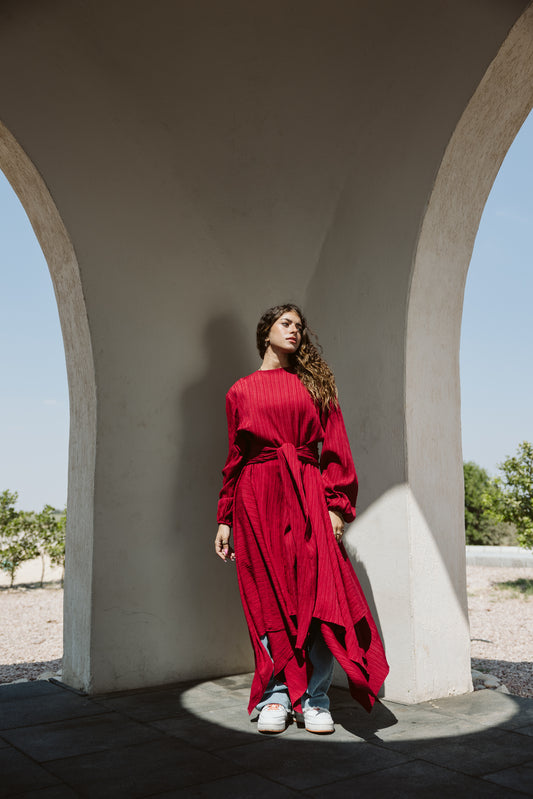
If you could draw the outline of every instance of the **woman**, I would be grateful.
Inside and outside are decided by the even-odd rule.
[[[254,650],[256,666],[248,710],[259,709],[258,729],[262,732],[284,731],[291,708],[303,713],[306,730],[323,734],[334,731],[327,694],[332,678],[334,656],[346,672],[351,693],[369,712],[389,669],[379,636],[356,576],[341,542],[346,522],[354,520],[357,480],[332,372],[310,340],[305,319],[297,305],[285,304],[266,310],[257,326],[257,345],[263,362],[259,370],[233,384],[226,397],[229,449],[218,506],[218,530],[215,542],[216,553],[225,561],[236,561],[240,592]],[[234,551],[229,543],[233,527]]]

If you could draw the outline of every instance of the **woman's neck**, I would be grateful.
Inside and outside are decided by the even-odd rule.
[[[274,350],[270,345],[266,350],[260,370],[270,370],[282,368],[288,368],[290,364],[289,361],[289,356],[285,353]]]

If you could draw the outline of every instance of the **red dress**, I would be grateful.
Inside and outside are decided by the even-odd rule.
[[[226,397],[229,449],[218,506],[218,522],[232,526],[241,598],[255,655],[256,666],[248,711],[252,711],[261,699],[272,674],[272,662],[259,639],[267,633],[276,675],[287,685],[293,708],[300,711],[300,699],[306,690],[312,669],[306,649],[310,625],[314,618],[326,644],[346,672],[352,696],[369,711],[389,670],[381,640],[359,583],[343,545],[336,542],[327,510],[337,510],[347,522],[354,519],[357,479],[341,411],[337,407],[321,413],[294,371],[281,368],[255,372],[233,384]]]

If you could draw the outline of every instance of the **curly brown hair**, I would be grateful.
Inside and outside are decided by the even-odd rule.
[[[296,304],[287,303],[269,308],[261,317],[257,326],[256,340],[261,359],[265,355],[269,333],[274,323],[285,313],[291,311],[299,315],[302,325],[302,336],[299,348],[289,359],[290,364],[313,399],[322,410],[327,410],[330,406],[335,407],[338,403],[338,395],[333,373],[321,355],[317,337],[309,328],[306,320],[301,310]],[[310,340],[312,336],[315,343]]]

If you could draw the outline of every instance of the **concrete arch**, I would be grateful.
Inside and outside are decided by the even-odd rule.
[[[57,303],[63,337],[69,388],[70,421],[68,485],[68,509],[64,621],[64,652],[63,673],[68,684],[87,682],[90,663],[89,650],[91,619],[93,510],[96,428],[96,392],[94,368],[89,328],[76,254],[55,204],[41,176],[32,162],[5,126],[0,123],[0,166],[20,200],[30,221],[49,267]]]
[[[92,692],[119,690],[246,670],[252,665],[235,579],[215,562],[210,532],[225,450],[223,395],[233,380],[256,367],[252,336],[259,312],[286,297],[302,303],[337,375],[344,414],[362,484],[358,522],[348,536],[357,546],[358,567],[381,624],[392,669],[386,688],[388,698],[411,701],[470,690],[466,597],[460,541],[459,444],[453,445],[458,398],[448,397],[448,373],[435,368],[458,342],[461,277],[451,294],[457,321],[448,344],[444,282],[452,276],[450,242],[461,237],[463,271],[468,262],[465,234],[445,221],[446,195],[438,190],[470,99],[504,53],[527,71],[512,45],[523,19],[499,53],[528,0],[423,2],[340,2],[332,11],[324,0],[253,4],[163,3],[157,14],[136,2],[70,4],[59,0],[52,6],[12,3],[2,18],[0,55],[3,119],[36,164],[54,198],[44,229],[53,231],[58,208],[79,256],[84,299],[66,236],[64,259],[43,247],[48,259],[57,257],[56,291],[63,296],[65,338],[78,348],[68,361],[92,372],[71,375],[80,441],[72,441],[70,508],[79,517],[69,567],[79,584],[67,586],[67,610],[76,604],[76,617],[67,618],[65,682]],[[95,381],[98,386],[97,448],[94,463]],[[431,330],[440,297],[442,321]],[[441,243],[440,260],[433,261],[436,237]]]
[[[466,277],[482,212],[501,163],[533,104],[533,7],[529,7],[514,25],[469,102],[449,142],[435,180],[420,230],[413,266],[407,313],[405,377],[405,418],[411,557],[414,561],[413,612],[424,646],[415,646],[415,671],[429,676],[417,680],[422,698],[426,681],[427,695],[438,696],[448,693],[450,685],[429,685],[440,664],[444,680],[451,654],[440,633],[450,606],[456,604],[459,591],[466,595],[465,580],[462,455],[461,440],[459,353],[462,310]],[[470,647],[466,611],[458,614],[457,644]]]

